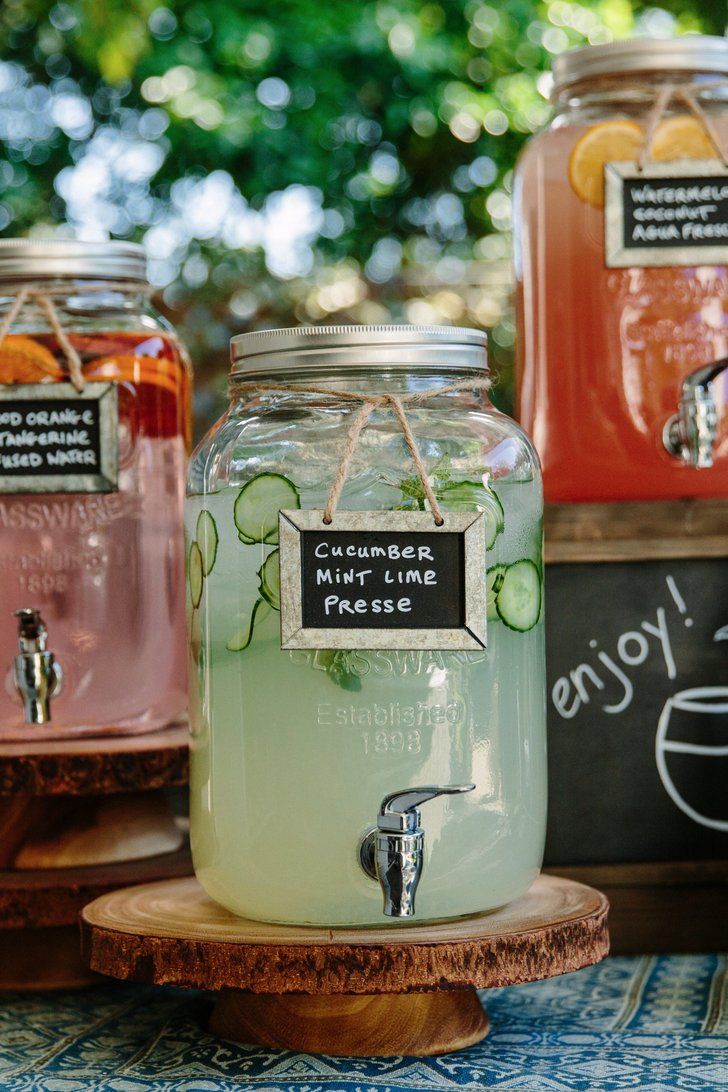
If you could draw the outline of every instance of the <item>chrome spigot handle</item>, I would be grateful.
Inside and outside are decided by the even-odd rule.
[[[12,613],[18,620],[18,638],[19,654],[14,659],[15,683],[23,702],[24,719],[27,724],[38,725],[48,723],[51,719],[50,698],[61,690],[62,673],[53,653],[46,649],[48,632],[39,610],[32,608],[23,608]]]
[[[420,805],[438,796],[470,792],[475,788],[474,784],[460,785],[424,786],[400,790],[384,797],[380,806],[376,827],[366,834],[360,845],[359,855],[362,868],[370,877],[379,881],[384,897],[383,914],[392,917],[412,917],[415,912],[415,895],[422,874],[425,832],[421,827]]]
[[[691,373],[683,380],[677,414],[669,418],[663,429],[663,444],[668,452],[688,465],[697,469],[710,468],[713,464],[714,447],[717,434],[718,414],[713,392],[713,383],[728,367],[728,357],[705,365]]]

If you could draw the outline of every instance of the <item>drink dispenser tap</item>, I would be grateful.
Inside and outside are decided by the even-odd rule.
[[[713,382],[728,368],[728,356],[702,367],[688,375],[683,381],[677,414],[669,418],[663,429],[663,443],[668,452],[696,469],[709,468],[713,465],[713,451],[717,433],[717,411],[712,386]]]
[[[25,608],[13,612],[18,621],[19,654],[14,658],[15,683],[23,701],[25,723],[36,725],[45,724],[51,720],[50,698],[59,692],[62,679],[61,669],[52,652],[46,650],[47,630],[38,609]]]
[[[365,835],[360,845],[359,855],[362,868],[371,878],[379,881],[384,897],[383,914],[392,917],[412,917],[415,912],[415,894],[422,874],[425,831],[421,827],[420,805],[438,796],[470,792],[475,788],[475,784],[415,787],[388,794],[381,803],[376,827]]]

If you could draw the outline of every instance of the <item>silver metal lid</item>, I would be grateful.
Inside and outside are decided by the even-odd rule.
[[[231,342],[232,375],[248,376],[310,368],[324,370],[342,365],[394,369],[427,366],[457,370],[487,370],[486,336],[484,332],[469,328],[401,324],[397,325],[366,325],[320,326],[262,330],[235,336]]]
[[[555,58],[553,65],[554,93],[581,80],[599,76],[629,74],[627,73],[669,71],[718,75],[728,75],[728,38],[713,36],[687,35],[668,39],[631,39],[567,50]]]
[[[79,240],[22,238],[0,239],[0,281],[56,280],[60,278],[146,282],[146,255],[141,245],[123,241],[90,242]]]

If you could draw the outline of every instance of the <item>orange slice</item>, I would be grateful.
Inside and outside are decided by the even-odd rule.
[[[63,378],[63,373],[52,353],[43,345],[28,336],[8,334],[0,346],[0,383],[6,384],[19,383],[33,383],[57,380]]]
[[[84,376],[87,380],[128,382],[137,385],[148,384],[160,387],[176,394],[179,388],[179,373],[175,363],[165,359],[131,355],[119,355],[99,358],[86,365],[84,369]]]
[[[602,208],[604,204],[604,165],[613,161],[634,160],[640,152],[644,136],[643,128],[635,122],[627,120],[615,120],[601,123],[592,127],[581,137],[572,150],[569,161],[568,174],[571,187],[580,199],[594,207]]]
[[[657,127],[651,149],[651,158],[660,161],[684,159],[708,159],[716,157],[716,151],[706,131],[696,118],[686,115],[664,119]]]

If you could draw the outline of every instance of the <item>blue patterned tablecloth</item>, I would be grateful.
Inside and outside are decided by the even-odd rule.
[[[211,999],[199,993],[120,985],[57,995],[3,995],[0,1007],[0,1090],[139,1092],[225,1092],[247,1088],[260,1092],[430,1092],[492,1088],[536,1092],[631,1090],[650,1092],[679,1089],[703,1092],[728,1088],[728,961],[724,955],[612,958],[601,965],[550,981],[490,991],[485,996],[492,1031],[481,1044],[455,1054],[429,1059],[333,1059],[236,1045],[211,1038],[204,1029]]]

